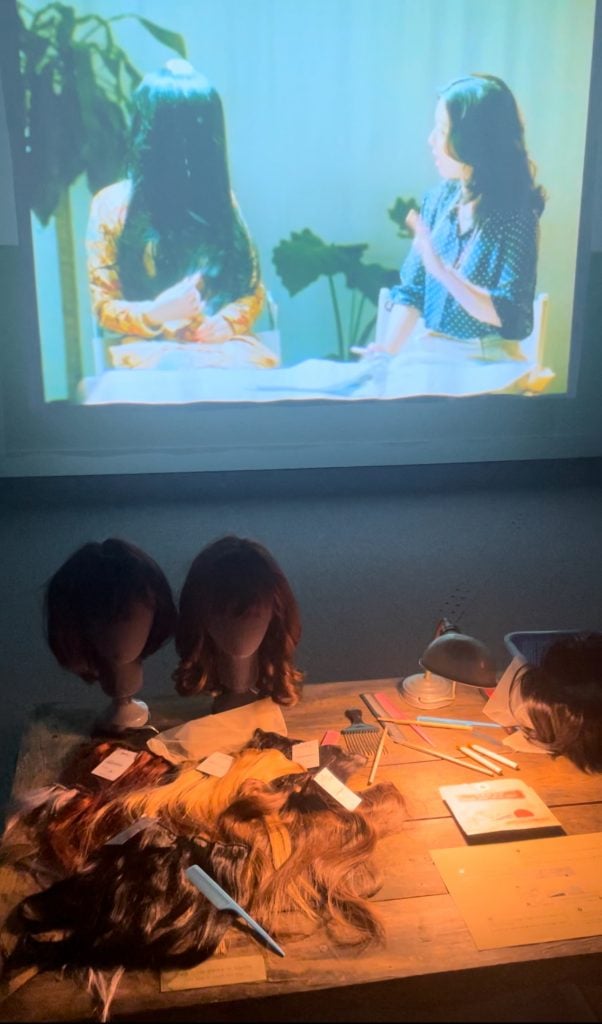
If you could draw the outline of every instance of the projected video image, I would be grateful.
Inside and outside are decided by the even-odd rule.
[[[30,0],[17,9],[26,28],[21,63],[26,105],[25,129],[44,401],[82,404],[389,400],[426,396],[563,394],[567,392],[595,4],[592,0],[373,0],[186,0],[167,6],[160,0],[78,0],[67,6]]]

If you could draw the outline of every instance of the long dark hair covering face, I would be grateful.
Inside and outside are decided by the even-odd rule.
[[[475,212],[477,223],[494,211],[508,213],[529,208],[537,217],[542,213],[545,203],[545,193],[541,186],[535,184],[535,169],[526,150],[523,122],[515,99],[510,89],[499,77],[483,74],[472,74],[452,82],[441,91],[440,96],[446,106],[450,122],[448,143],[451,156],[473,168],[467,187],[469,198],[479,200]]]
[[[102,542],[89,542],[73,553],[55,573],[45,587],[44,612],[48,645],[59,664],[88,682],[98,681],[103,671],[103,662],[91,638],[93,627],[99,623],[108,624],[126,618],[133,605],[139,602],[154,610],[153,624],[141,655],[142,659],[155,652],[173,633],[176,611],[170,586],[162,570],[154,560],[138,547],[122,539],[110,538]]]
[[[602,633],[589,633],[562,638],[548,648],[538,666],[529,666],[518,674],[516,682],[520,687],[520,695],[533,727],[525,731],[529,737],[547,745],[554,756],[564,755],[582,771],[602,773]]]
[[[117,260],[123,296],[134,301],[149,299],[196,271],[202,272],[202,293],[210,313],[255,289],[258,281],[257,259],[231,193],[224,117],[220,97],[212,85],[183,60],[176,71],[168,66],[145,76],[134,95],[129,172],[133,189],[122,234],[119,238]],[[155,276],[148,275],[146,256],[153,256]]]
[[[220,692],[217,670],[217,648],[206,627],[210,615],[240,615],[259,603],[272,603],[273,614],[265,636],[258,650],[259,666],[258,690],[261,696],[271,696],[277,703],[293,705],[299,700],[302,675],[293,665],[294,652],[301,636],[301,626],[297,602],[284,573],[271,554],[258,542],[234,536],[226,536],[205,547],[193,561],[181,591],[175,641],[180,663],[172,675],[179,693],[188,695],[207,690]]]

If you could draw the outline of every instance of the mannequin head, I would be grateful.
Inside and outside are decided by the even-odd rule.
[[[564,637],[552,644],[544,654],[539,665],[529,665],[516,676],[514,686],[519,688],[522,717],[519,723],[523,732],[531,739],[547,746],[554,756],[564,755],[583,771],[602,772],[602,633],[589,633]]]
[[[180,663],[174,674],[177,691],[186,695],[206,690],[218,695],[247,694],[249,699],[271,695],[276,702],[286,704],[297,703],[302,675],[293,666],[294,652],[300,638],[301,629],[297,604],[287,579],[270,553],[257,542],[228,535],[205,547],[192,563],[181,591],[176,639]],[[235,703],[245,703],[244,698],[238,698]]]
[[[126,697],[140,689],[142,682],[142,661],[160,647],[173,632],[176,613],[169,584],[159,566],[140,549],[123,540],[109,539],[101,543],[91,542],[84,545],[68,558],[47,583],[45,594],[45,618],[48,643],[59,664],[89,683],[97,681],[111,697]]]

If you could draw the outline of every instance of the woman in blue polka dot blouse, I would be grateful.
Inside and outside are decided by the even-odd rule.
[[[533,324],[533,304],[536,280],[539,221],[545,202],[544,190],[534,182],[534,169],[525,147],[523,124],[513,93],[501,79],[490,75],[472,74],[451,82],[442,92],[436,107],[434,126],[428,141],[442,182],[426,194],[419,214],[412,210],[407,220],[414,233],[414,244],[400,272],[401,283],[391,289],[391,309],[384,340],[367,348],[366,355],[434,353],[452,358],[498,361],[521,360],[519,341],[530,334]]]

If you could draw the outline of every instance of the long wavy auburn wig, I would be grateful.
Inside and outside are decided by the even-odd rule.
[[[211,616],[228,615],[241,615],[259,604],[272,604],[272,618],[258,651],[259,669],[257,688],[259,697],[271,696],[276,703],[293,706],[300,698],[302,675],[294,666],[294,654],[301,636],[301,626],[297,602],[284,573],[271,554],[258,542],[234,536],[225,536],[204,548],[192,562],[181,592],[175,640],[180,662],[173,675],[177,691],[184,695],[195,694],[205,690],[218,694],[223,692],[217,669],[217,648],[207,628]]]

